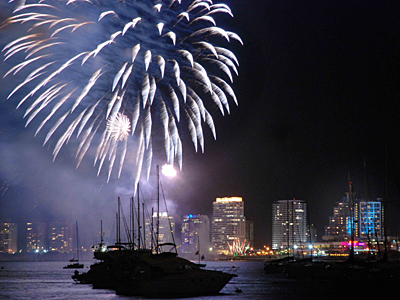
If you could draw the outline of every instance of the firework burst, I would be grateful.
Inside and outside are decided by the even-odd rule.
[[[58,0],[16,1],[10,0],[14,6],[13,14],[1,27],[14,26],[18,32],[24,29],[24,34],[12,39],[3,49],[4,61],[12,61],[13,65],[4,76],[15,75],[22,80],[13,88],[8,97],[18,98],[18,107],[25,107],[26,126],[38,118],[36,134],[47,129],[44,144],[59,131],[53,153],[54,159],[75,132],[80,141],[76,155],[78,167],[91,145],[96,149],[94,164],[98,166],[98,175],[107,158],[108,162],[108,176],[109,180],[116,158],[120,158],[118,177],[121,173],[128,147],[128,140],[132,140],[133,152],[136,157],[137,170],[136,181],[140,177],[142,170],[146,165],[148,177],[152,158],[152,123],[157,118],[163,130],[164,146],[168,164],[173,165],[175,160],[182,168],[182,143],[179,134],[185,123],[197,152],[198,145],[204,151],[203,124],[207,124],[216,139],[216,134],[213,120],[210,111],[217,107],[222,114],[229,113],[229,102],[238,102],[230,85],[237,70],[238,62],[234,53],[225,47],[229,42],[242,43],[239,36],[218,26],[216,16],[221,15],[233,16],[230,8],[224,4],[215,4],[210,0],[183,1],[179,0],[138,0],[134,1],[92,0]]]

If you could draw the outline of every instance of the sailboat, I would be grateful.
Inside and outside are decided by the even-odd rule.
[[[140,246],[140,228],[146,228],[140,226],[140,216],[138,212],[138,241],[135,250],[132,242],[132,248],[125,248],[118,238],[116,247],[102,247],[94,252],[94,257],[101,262],[92,265],[87,273],[71,276],[77,283],[90,283],[95,288],[105,288],[114,289],[118,295],[170,298],[218,294],[221,289],[237,274],[213,270],[205,270],[199,265],[179,257],[177,253],[175,243],[159,243],[159,189],[160,185],[159,170],[157,165],[157,220],[155,236],[155,246],[152,242],[150,249]],[[162,246],[173,244],[175,251],[167,252],[162,251]],[[234,272],[238,269],[232,268],[230,272]],[[119,221],[119,212],[117,219]]]
[[[63,267],[63,269],[79,269],[84,268],[84,264],[80,263],[79,260],[79,242],[78,227],[78,223],[76,220],[76,247],[77,259],[73,258],[68,261],[71,263]]]

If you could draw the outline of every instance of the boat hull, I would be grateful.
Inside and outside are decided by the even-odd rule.
[[[63,267],[63,269],[80,269],[84,268],[84,265],[79,263],[72,263],[74,264],[70,264]]]
[[[156,278],[136,278],[118,283],[116,287],[116,293],[119,295],[124,295],[131,296],[140,295],[146,297],[161,298],[189,297],[194,296],[217,295],[222,289],[235,275],[218,271],[204,270],[191,270],[190,272],[186,272],[171,274],[163,274]]]

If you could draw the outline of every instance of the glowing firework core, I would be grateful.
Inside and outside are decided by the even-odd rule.
[[[168,177],[172,177],[176,176],[176,171],[173,167],[172,165],[166,164],[162,166],[162,174],[163,174]]]
[[[126,139],[129,135],[131,129],[131,125],[129,120],[127,116],[123,115],[122,113],[118,113],[116,117],[111,117],[107,122],[107,130],[110,134],[112,139],[116,141],[122,141]]]

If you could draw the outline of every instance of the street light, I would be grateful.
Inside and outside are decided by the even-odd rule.
[[[313,245],[311,244],[309,244],[308,247],[310,249],[311,255],[311,261],[313,257]]]

